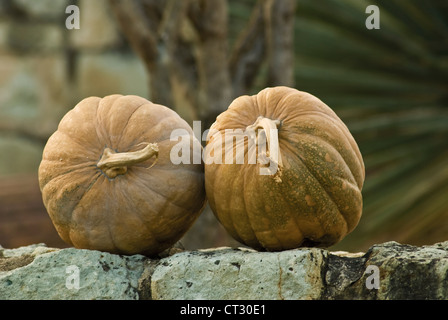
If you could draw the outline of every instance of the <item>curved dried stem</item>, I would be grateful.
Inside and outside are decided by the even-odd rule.
[[[259,156],[259,162],[266,166],[269,165],[269,168],[260,168],[260,174],[265,175],[274,175],[274,177],[277,182],[281,182],[280,176],[283,165],[280,149],[278,135],[278,127],[281,123],[280,120],[273,120],[265,117],[259,116],[255,122],[251,125],[247,126],[246,132],[252,133],[256,135],[257,145],[259,147],[266,142],[267,146],[266,152],[263,151]],[[263,129],[256,134],[257,129]]]
[[[154,156],[158,157],[158,153],[159,149],[156,143],[148,143],[145,148],[137,151],[131,152],[117,153],[106,147],[100,160],[97,164],[97,167],[101,169],[108,178],[112,179],[119,175],[126,173],[128,167],[145,161],[149,159]]]

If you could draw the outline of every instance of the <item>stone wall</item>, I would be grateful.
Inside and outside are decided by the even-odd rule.
[[[89,250],[49,248],[41,244],[12,249],[0,249],[0,299],[111,299],[196,300],[200,299],[227,300],[252,299],[275,300],[310,299],[316,300],[351,299],[381,300],[386,299],[448,299],[448,242],[419,247],[390,242],[372,246],[366,253],[331,252],[323,249],[307,248],[277,252],[258,252],[244,248],[218,248],[180,252],[157,259],[150,259],[141,255],[124,256]]]
[[[103,96],[116,93],[147,96],[147,77],[143,65],[129,47],[119,31],[109,9],[107,0],[77,0],[41,0],[37,1],[19,0],[0,0],[0,154],[0,176],[27,173],[35,173],[40,162],[43,147],[48,137],[55,131],[62,116],[78,102],[88,96]],[[80,29],[67,30],[65,21],[69,15],[64,12],[69,4],[76,4],[80,10]]]

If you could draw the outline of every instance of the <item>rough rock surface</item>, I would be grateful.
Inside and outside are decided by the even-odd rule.
[[[391,242],[375,245],[364,253],[331,252],[323,249],[307,248],[277,252],[258,252],[244,248],[217,248],[194,251],[186,251],[158,259],[150,259],[141,255],[125,256],[90,250],[48,248],[42,244],[12,249],[0,249],[0,299],[448,299],[448,241],[428,246],[418,247]]]
[[[62,250],[49,248],[42,245],[34,245],[13,250],[0,250],[0,299],[138,299],[139,295],[137,291],[139,279],[144,270],[146,258],[140,255],[128,256],[121,256],[97,251],[85,250],[80,250],[72,248]]]
[[[218,249],[189,252],[185,252],[163,259],[152,275],[151,284],[152,299],[277,299],[318,299],[322,290],[322,284],[320,270],[324,262],[323,251],[318,249],[296,250],[291,250],[275,253],[258,252],[241,249],[222,248]]]

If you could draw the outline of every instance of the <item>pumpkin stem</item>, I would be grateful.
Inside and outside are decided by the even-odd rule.
[[[140,163],[149,159],[155,155],[157,162],[159,148],[156,143],[144,143],[148,145],[140,150],[132,152],[117,153],[113,150],[106,147],[101,158],[97,164],[97,167],[101,169],[108,178],[112,179],[119,175],[125,174],[127,171],[127,167]]]
[[[251,125],[247,126],[246,130],[255,133],[257,138],[257,145],[260,146],[266,141],[267,147],[267,151],[262,151],[257,161],[266,167],[260,168],[260,175],[274,175],[274,179],[278,182],[281,182],[280,176],[283,165],[279,146],[278,133],[278,127],[281,123],[280,120],[273,120],[265,117],[259,116],[255,122]],[[263,129],[256,134],[256,129]]]

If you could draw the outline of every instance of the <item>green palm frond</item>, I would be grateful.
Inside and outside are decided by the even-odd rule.
[[[366,164],[366,180],[364,190],[364,213],[358,228],[336,247],[347,249],[363,249],[378,241],[394,240],[416,244],[424,244],[448,239],[448,3],[443,1],[391,0],[365,2],[353,0],[325,1],[299,0],[296,27],[296,59],[295,63],[296,87],[319,97],[334,109],[347,125],[358,142]],[[376,4],[380,10],[380,30],[368,30],[365,26],[365,8],[370,4]]]

